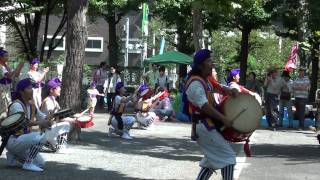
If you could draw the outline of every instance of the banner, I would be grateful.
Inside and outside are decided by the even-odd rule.
[[[288,60],[285,66],[285,70],[289,72],[292,72],[295,68],[296,70],[296,63],[298,55],[298,52],[299,46],[297,42],[291,49],[291,51],[289,55]]]

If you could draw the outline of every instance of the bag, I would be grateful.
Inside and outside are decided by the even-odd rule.
[[[288,92],[281,92],[280,96],[280,100],[290,100],[291,98],[291,94]]]

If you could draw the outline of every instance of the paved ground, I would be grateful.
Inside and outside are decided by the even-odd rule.
[[[9,180],[22,179],[42,180],[47,179],[78,179],[76,180],[98,179],[195,179],[199,169],[198,163],[201,158],[201,154],[195,142],[189,141],[190,128],[190,124],[176,123],[166,123],[160,122],[156,124],[152,128],[147,130],[133,129],[131,133],[135,139],[130,141],[121,139],[117,137],[109,138],[106,134],[106,124],[107,114],[97,114],[95,120],[95,124],[92,128],[84,129],[81,135],[81,141],[72,144],[73,153],[66,155],[62,154],[42,153],[47,161],[44,173],[35,173],[17,169],[8,168],[5,164],[5,151],[0,159],[0,179],[11,179]]]
[[[89,180],[109,179],[113,180],[128,179],[177,179],[190,180],[195,178],[199,170],[198,162],[200,161],[202,156],[197,145],[189,140],[190,128],[190,124],[176,123],[167,123],[159,122],[151,129],[145,130],[133,129],[131,133],[135,139],[131,141],[121,139],[117,137],[110,138],[106,136],[106,124],[107,114],[97,114],[95,120],[95,124],[92,128],[84,129],[81,135],[82,141],[72,144],[72,153],[67,155],[63,154],[41,153],[47,161],[45,168],[45,172],[39,173],[28,172],[17,168],[8,168],[5,164],[5,152],[0,158],[0,179],[19,180],[29,179],[35,180],[66,179]],[[320,147],[314,137],[310,132],[286,131],[279,131],[257,130],[251,138],[253,157],[249,158],[244,157],[241,143],[233,146],[238,155],[235,177],[241,180],[277,180],[288,179],[292,180],[297,179],[318,180],[320,176]],[[221,179],[219,172],[211,180]]]

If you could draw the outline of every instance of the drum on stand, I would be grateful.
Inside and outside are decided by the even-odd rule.
[[[67,109],[60,110],[52,115],[55,117],[59,117],[59,119],[63,119],[64,118],[69,117],[75,114],[71,109],[67,108]]]
[[[222,128],[221,131],[222,134],[227,141],[238,142],[245,141],[258,127],[263,114],[260,104],[256,98],[248,94],[243,94],[243,93],[236,97],[227,97],[221,102],[220,107],[223,114],[229,119],[234,121],[232,127],[228,128]]]
[[[88,128],[93,126],[94,124],[92,120],[93,120],[93,117],[91,116],[80,116],[82,117],[78,117],[76,120],[76,126],[80,128]]]

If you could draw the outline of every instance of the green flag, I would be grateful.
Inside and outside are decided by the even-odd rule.
[[[147,3],[143,3],[143,10],[142,25],[142,29],[141,27],[142,31],[142,36],[148,36],[148,18],[149,10],[148,5]]]

